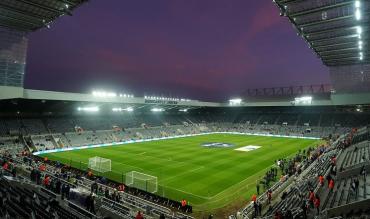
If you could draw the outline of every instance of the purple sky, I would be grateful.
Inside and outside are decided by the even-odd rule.
[[[308,47],[302,38],[298,37],[294,29],[287,19],[279,16],[279,11],[271,0],[115,0],[104,1],[93,0],[75,10],[73,16],[65,16],[56,21],[50,29],[42,29],[30,35],[26,79],[26,88],[76,92],[90,92],[95,88],[109,88],[116,91],[125,91],[140,95],[162,94],[204,100],[223,100],[239,94],[249,88],[257,88],[277,86],[303,85],[329,83],[328,70]]]

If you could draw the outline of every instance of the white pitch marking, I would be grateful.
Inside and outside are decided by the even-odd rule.
[[[252,151],[260,148],[262,146],[249,145],[247,146],[246,146],[235,149],[234,150],[246,152]]]

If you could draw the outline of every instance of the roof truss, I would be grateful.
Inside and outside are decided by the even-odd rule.
[[[295,27],[297,31],[305,40],[325,65],[332,66],[337,64],[342,65],[365,64],[370,62],[370,46],[368,42],[370,33],[370,1],[366,0],[274,0],[274,1],[279,8],[282,16],[286,16]]]

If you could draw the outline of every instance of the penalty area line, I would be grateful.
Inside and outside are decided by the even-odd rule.
[[[208,200],[212,198],[210,197],[202,196],[194,194],[190,192],[187,192],[183,190],[174,188],[173,187],[165,186],[163,187],[168,188],[172,190],[178,191],[183,193],[188,194],[192,196]],[[161,186],[163,186],[162,184]]]

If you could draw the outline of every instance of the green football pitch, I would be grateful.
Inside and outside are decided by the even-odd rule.
[[[318,140],[290,138],[225,134],[212,134],[129,144],[45,154],[41,156],[78,168],[86,170],[89,158],[97,156],[111,159],[112,171],[103,175],[108,178],[118,182],[125,182],[125,174],[131,171],[137,171],[158,177],[158,189],[157,194],[176,200],[186,199],[197,210],[208,210],[220,208],[238,199],[249,197],[255,190],[256,183],[273,164],[275,160],[293,155],[299,150],[316,145]],[[204,143],[227,143],[231,147],[205,147]],[[261,147],[251,151],[241,151],[235,150],[249,145]]]

